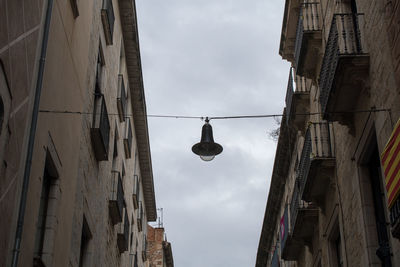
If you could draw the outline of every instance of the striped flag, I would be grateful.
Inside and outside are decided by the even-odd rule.
[[[384,150],[381,155],[381,160],[385,176],[385,181],[388,198],[388,202],[389,208],[391,208],[398,196],[400,191],[400,129],[400,119],[399,119],[390,137]]]

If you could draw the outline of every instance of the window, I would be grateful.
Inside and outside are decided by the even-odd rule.
[[[131,227],[130,242],[130,247],[132,251],[132,244],[133,246],[132,242],[133,244],[134,234],[133,230],[134,228],[133,229],[134,221],[134,217],[132,213],[131,220]]]
[[[71,4],[72,11],[74,18],[77,18],[79,16],[79,12],[77,2],[77,0],[70,0],[70,4]]]
[[[342,250],[341,238],[340,231],[339,227],[338,218],[336,218],[329,236],[330,262],[331,266],[334,267],[340,267],[344,266],[344,264]]]
[[[367,165],[369,170],[369,176],[371,185],[372,193],[372,199],[375,212],[375,216],[376,228],[378,239],[378,249],[376,250],[376,254],[381,261],[383,267],[387,267],[392,266],[391,261],[391,256],[388,232],[386,220],[385,213],[384,199],[383,198],[384,194],[382,186],[382,181],[380,159],[377,145],[375,142],[373,152],[371,156]]]
[[[106,103],[104,96],[101,92],[102,71],[104,64],[104,59],[102,53],[101,45],[100,44],[97,60],[95,81],[94,96],[93,117],[93,121],[91,131],[91,137],[95,154],[96,160],[101,161],[108,160],[108,154],[110,127],[110,123],[108,118],[108,114],[107,110]]]
[[[114,134],[114,144],[113,151],[112,166],[112,170],[114,171],[118,171],[117,163],[118,155],[118,132],[117,127],[115,127]]]
[[[99,49],[96,66],[96,73],[95,90],[95,94],[101,94],[101,82],[102,78],[103,66],[105,65],[104,58],[102,50],[101,43],[100,44]]]
[[[50,240],[55,239],[49,236],[54,235],[56,224],[55,226],[53,220],[48,220],[48,216],[56,217],[57,205],[55,205],[59,196],[58,174],[53,161],[48,150],[46,157],[45,165],[42,180],[41,193],[40,193],[38,217],[37,219],[36,228],[34,248],[34,266],[44,266],[45,263],[43,259],[43,255],[45,254],[49,255],[52,254],[52,246],[51,242],[45,242],[47,237]],[[50,199],[50,194],[52,196]],[[46,247],[43,245],[46,244]]]
[[[362,197],[362,208],[365,226],[365,232],[367,244],[367,248],[370,258],[375,262],[380,262],[380,266],[385,267],[392,267],[391,256],[391,251],[389,239],[389,226],[386,212],[388,212],[385,199],[384,182],[381,167],[380,158],[375,131],[372,122],[369,125],[369,134],[365,135],[362,152],[359,156],[359,161],[360,185]]]
[[[46,221],[50,189],[51,183],[51,179],[52,179],[49,173],[48,172],[47,168],[45,168],[43,176],[42,186],[40,198],[39,211],[38,219],[37,224],[37,228],[35,242],[35,257],[40,258],[42,257],[44,240],[46,225]]]
[[[103,0],[103,3],[101,11],[101,15],[104,31],[107,46],[108,45],[112,45],[113,43],[113,30],[115,18],[114,15],[112,0]]]
[[[79,263],[79,267],[83,267],[87,261],[88,248],[90,240],[91,240],[92,236],[92,235],[85,217],[83,217],[82,230],[81,238],[80,251]]]

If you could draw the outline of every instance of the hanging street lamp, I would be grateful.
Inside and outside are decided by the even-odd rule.
[[[215,156],[219,154],[223,151],[223,147],[219,144],[214,142],[213,137],[212,128],[210,124],[209,123],[209,119],[208,116],[205,120],[205,124],[203,125],[202,130],[201,141],[193,146],[192,149],[193,153],[200,156],[201,159],[205,161],[209,161],[213,160]]]

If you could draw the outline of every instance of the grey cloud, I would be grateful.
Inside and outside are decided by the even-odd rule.
[[[278,51],[284,1],[246,0],[137,0],[139,27],[143,70],[147,104],[149,114],[211,116],[249,115],[254,114],[280,114],[283,109],[289,65],[280,59]],[[277,127],[273,119],[212,120],[214,139],[224,147],[223,153],[207,164],[191,152],[191,146],[200,140],[201,128],[204,122],[197,120],[149,118],[149,126],[157,204],[164,209],[164,222],[169,240],[173,247],[175,266],[196,267],[233,267],[254,266],[258,242],[275,152],[275,143],[268,138],[268,131]]]

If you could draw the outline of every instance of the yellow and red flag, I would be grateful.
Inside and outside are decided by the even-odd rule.
[[[399,119],[381,155],[381,160],[385,176],[385,181],[388,198],[388,204],[389,208],[391,208],[398,196],[400,191],[400,129],[400,119]]]

